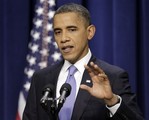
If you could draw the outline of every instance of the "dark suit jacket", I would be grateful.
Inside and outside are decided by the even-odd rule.
[[[131,89],[128,80],[128,76],[126,72],[120,68],[109,64],[103,61],[99,60],[92,56],[91,60],[89,61],[92,61],[99,65],[104,71],[108,77],[109,79],[114,93],[121,96],[122,98],[122,102],[119,108],[112,118],[109,117],[109,112],[104,103],[103,100],[100,100],[90,95],[87,91],[80,89],[79,90],[76,100],[73,112],[72,119],[73,120],[143,120],[142,116],[137,106],[135,94],[131,93]],[[34,73],[27,101],[23,116],[23,120],[46,120],[50,119],[51,120],[56,118],[53,118],[52,114],[47,114],[41,106],[40,104],[40,100],[42,96],[42,91],[45,85],[49,84],[49,83],[55,86],[56,89],[57,81],[62,65],[63,67],[63,61],[56,65],[57,66],[48,67],[35,73]],[[87,71],[85,69],[81,84],[85,84],[92,87],[92,83],[86,83],[86,79],[91,79]],[[56,90],[55,92],[53,97],[57,96],[56,95]]]

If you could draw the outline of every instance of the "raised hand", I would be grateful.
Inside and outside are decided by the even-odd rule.
[[[93,85],[94,86],[90,87],[86,85],[80,85],[80,88],[86,90],[93,96],[100,99],[103,99],[107,105],[111,106],[115,104],[118,100],[117,96],[114,94],[113,94],[110,84],[110,82],[107,76],[101,68],[97,65],[92,62],[90,62],[90,66],[85,65],[85,68],[88,72],[91,78]]]

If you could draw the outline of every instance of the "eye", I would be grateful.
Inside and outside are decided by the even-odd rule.
[[[68,31],[73,32],[78,30],[75,28],[69,28]]]
[[[61,30],[56,30],[55,29],[54,34],[57,35],[61,34]]]

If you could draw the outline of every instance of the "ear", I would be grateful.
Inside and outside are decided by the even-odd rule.
[[[95,33],[96,29],[94,25],[89,25],[87,28],[88,36],[88,40],[91,40],[93,37]]]

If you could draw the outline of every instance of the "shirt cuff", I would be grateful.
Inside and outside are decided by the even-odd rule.
[[[110,117],[114,117],[113,116],[116,112],[120,106],[122,101],[122,98],[118,95],[117,95],[120,101],[118,103],[111,107],[108,107],[106,104],[106,108],[108,108],[110,112]]]

